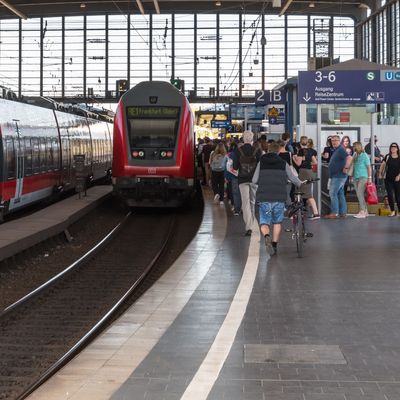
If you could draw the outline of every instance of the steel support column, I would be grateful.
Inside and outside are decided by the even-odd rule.
[[[239,97],[242,97],[242,13],[240,13],[239,16],[239,61],[238,65],[239,71]]]
[[[333,35],[334,27],[334,18],[331,16],[329,20],[329,34],[328,53],[328,58],[329,56],[331,60],[333,60],[334,52],[334,33]]]
[[[62,23],[61,42],[61,97],[64,98],[65,96],[65,18],[63,15],[62,19]]]
[[[130,65],[131,57],[131,32],[130,28],[131,24],[131,14],[128,14],[127,19],[127,72],[128,88],[132,87],[131,86],[130,81],[131,83],[131,63]]]
[[[216,18],[216,80],[217,78],[216,85],[216,92],[215,94],[217,98],[220,96],[219,90],[220,82],[220,15],[221,14],[217,13]]]
[[[284,79],[287,79],[288,75],[288,35],[287,16],[285,13],[284,18]]]
[[[262,89],[265,90],[265,48],[266,44],[265,29],[265,16],[263,12],[262,17],[262,24],[261,47],[262,67],[261,75],[262,85]]]
[[[173,12],[171,15],[171,78],[174,79],[175,77],[175,15]]]
[[[197,95],[197,14],[194,14],[194,41],[193,39],[194,45],[194,91],[196,97]]]
[[[18,97],[21,98],[22,96],[22,19],[20,19],[19,22],[19,46],[18,53],[19,57],[18,64]]]
[[[40,18],[40,61],[39,66],[40,64],[40,70],[39,91],[39,95],[42,96],[43,96],[43,47],[44,37],[44,33],[43,28],[44,30],[43,22],[43,18]]]
[[[109,16],[107,13],[105,16],[105,83],[104,96],[107,97],[107,90],[109,86]]]
[[[153,23],[152,14],[150,14],[149,17],[149,80],[152,81],[152,50],[153,44],[152,40],[153,36],[152,34],[153,30]]]
[[[83,47],[84,45],[83,52],[83,97],[86,98],[87,96],[87,45],[87,18],[88,17],[84,16],[83,29]]]
[[[370,33],[371,47],[370,61],[375,62],[377,62],[377,41],[376,22],[376,16],[374,16],[371,21],[371,29]]]

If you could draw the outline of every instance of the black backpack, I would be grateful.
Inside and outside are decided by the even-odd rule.
[[[254,149],[253,153],[250,155],[245,155],[245,154],[241,148],[238,148],[239,154],[239,163],[240,161],[239,175],[238,175],[240,178],[249,179],[251,180],[252,178],[257,165],[257,159],[256,154],[258,153],[258,149]]]

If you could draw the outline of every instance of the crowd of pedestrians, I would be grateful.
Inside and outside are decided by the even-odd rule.
[[[309,210],[308,219],[313,220],[320,219],[320,214],[314,196],[312,185],[306,184],[306,180],[311,180],[317,177],[318,158],[312,139],[302,135],[298,143],[291,143],[289,134],[284,133],[279,141],[269,140],[263,135],[256,141],[253,132],[245,131],[240,140],[211,140],[207,138],[198,140],[197,157],[198,165],[202,172],[202,184],[212,187],[214,195],[214,203],[223,205],[229,200],[234,217],[242,215],[245,227],[244,236],[251,236],[256,225],[256,210],[258,210],[260,232],[264,237],[267,250],[270,255],[276,255],[285,208],[293,201],[296,186],[303,194],[303,199]],[[362,143],[358,141],[351,143],[349,136],[332,135],[328,137],[326,145],[321,155],[322,162],[327,163],[329,174],[330,213],[323,217],[330,219],[347,218],[346,186],[353,185],[359,204],[359,211],[354,218],[365,218],[369,215],[365,194],[366,186],[372,183],[373,173],[368,153],[371,149],[370,142],[364,150]],[[377,176],[384,180],[390,216],[396,216],[396,207],[400,211],[400,155],[398,143],[392,143],[388,154],[384,158],[375,144],[375,161],[381,163]]]

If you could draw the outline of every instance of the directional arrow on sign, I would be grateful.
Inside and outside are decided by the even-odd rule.
[[[310,97],[309,96],[307,91],[305,97],[303,95],[303,99],[307,102],[312,98]]]

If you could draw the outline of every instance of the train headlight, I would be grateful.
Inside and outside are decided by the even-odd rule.
[[[167,156],[167,152],[165,151],[161,151],[160,155],[161,155],[162,158],[165,158]]]
[[[143,158],[145,157],[145,153],[144,150],[133,150],[132,153],[132,157],[135,158]]]
[[[167,157],[170,158],[173,156],[173,152],[171,151],[167,151],[166,154]]]

